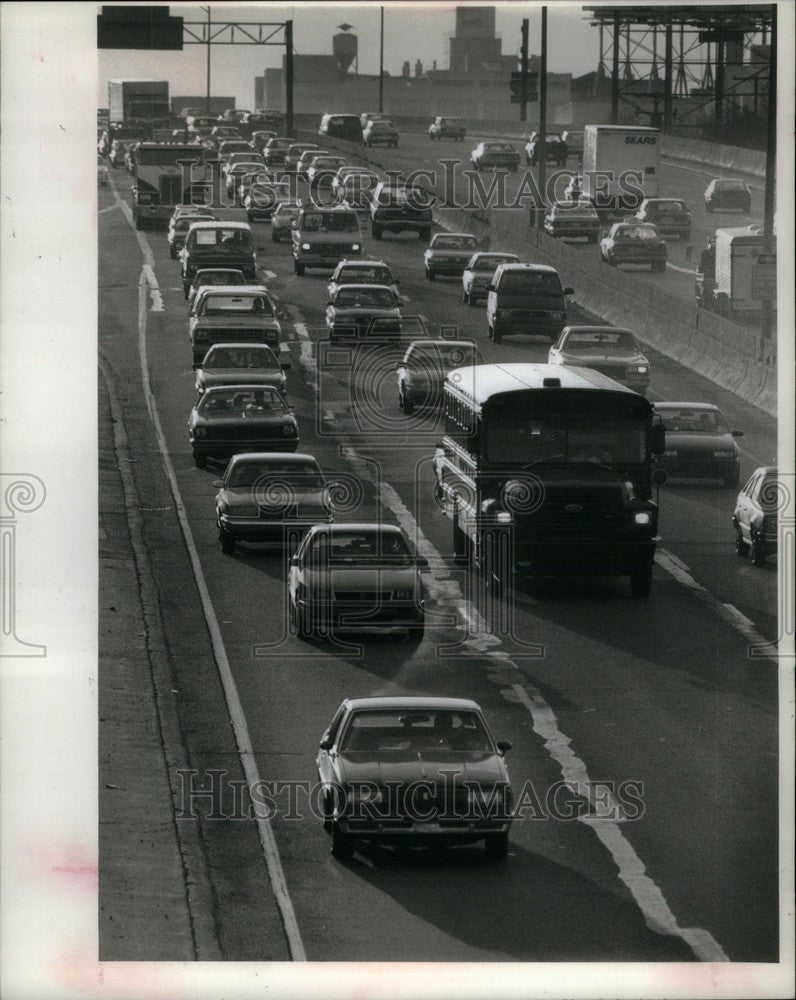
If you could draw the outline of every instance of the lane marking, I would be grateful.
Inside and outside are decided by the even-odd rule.
[[[234,732],[240,760],[249,788],[262,787],[249,731],[224,644],[220,626],[211,599],[160,420],[157,405],[149,380],[146,336],[147,322],[146,298],[150,280],[154,278],[154,259],[146,238],[135,228],[129,207],[122,203],[128,221],[145,253],[139,286],[138,347],[142,384],[148,412],[152,421],[163,463],[174,501],[175,509],[188,553],[209,633],[230,719]],[[273,893],[282,919],[291,958],[295,961],[307,961],[306,954],[270,820],[254,809],[255,819]],[[146,274],[148,265],[152,274]]]
[[[164,312],[164,307],[162,296],[155,274],[155,261],[153,253],[149,244],[142,232],[136,229],[131,208],[121,197],[112,177],[109,182],[117,204],[121,209],[136,238],[144,260],[143,273],[150,290],[152,300],[151,311],[156,312]]]
[[[776,650],[776,645],[764,638],[751,621],[744,616],[732,604],[724,604],[693,578],[688,569],[679,559],[666,549],[658,548],[655,557],[656,563],[682,585],[689,589],[697,598],[713,610],[721,621],[731,626],[756,647]],[[756,655],[755,659],[766,659],[778,665],[778,657],[773,653]]]
[[[639,907],[649,928],[658,933],[681,938],[699,960],[706,961],[730,961],[711,933],[703,928],[680,928],[659,887],[646,873],[646,868],[632,846],[618,827],[624,817],[618,802],[610,797],[605,800],[613,806],[617,819],[593,815],[588,823],[617,865],[619,875]],[[439,568],[428,573],[443,598],[437,603],[455,608],[464,620],[469,633],[474,624],[478,630],[474,636],[468,636],[468,642],[490,661],[490,670],[495,662],[524,678],[525,676],[506,651],[500,650],[501,640],[490,632],[479,612],[466,601],[457,580],[451,577],[443,558],[427,537],[393,486],[385,480],[375,481],[369,463],[359,456],[345,436],[341,434],[341,453],[361,475],[377,487],[379,498],[414,542],[419,552]],[[539,690],[525,680],[523,684],[512,684],[511,689],[519,701],[531,715],[534,729],[545,741],[545,748],[559,765],[565,780],[576,780],[592,792],[597,786],[590,780],[585,763],[571,750],[571,740],[560,731],[556,715]],[[302,344],[301,364],[309,357],[308,374],[317,381],[317,365],[309,343],[309,355],[302,349],[310,338],[306,325],[300,318],[294,324]],[[294,316],[301,316],[299,309],[293,309]]]

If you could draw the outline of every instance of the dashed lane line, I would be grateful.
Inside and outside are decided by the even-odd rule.
[[[153,424],[162,460],[174,501],[175,509],[189,556],[209,633],[242,766],[249,788],[261,787],[254,751],[243,709],[228,659],[221,630],[209,592],[160,419],[149,377],[147,354],[147,291],[159,294],[154,268],[154,258],[147,240],[135,227],[129,207],[122,201],[122,208],[142,250],[144,262],[139,283],[138,346],[141,376],[147,408]],[[278,848],[270,821],[255,809],[255,820],[275,900],[281,915],[290,954],[293,961],[306,961],[306,953],[284,873]]]
[[[592,790],[597,786],[590,780],[586,766],[572,750],[570,739],[560,731],[555,714],[539,690],[531,685],[508,654],[497,648],[502,644],[500,638],[489,633],[487,625],[476,609],[469,607],[457,580],[449,578],[447,570],[437,569],[430,574],[442,598],[439,603],[455,608],[465,621],[469,631],[474,623],[477,627],[476,647],[490,663],[490,671],[499,663],[500,669],[494,676],[497,683],[516,675],[523,683],[510,683],[507,689],[532,716],[534,729],[545,741],[545,747],[560,767],[565,779],[578,781],[581,788]],[[681,928],[656,883],[647,875],[645,866],[619,827],[624,818],[619,801],[594,800],[592,815],[584,820],[612,856],[621,878],[639,907],[648,926],[655,932],[681,938],[701,961],[729,961],[728,957],[708,930],[700,928]],[[428,539],[394,487],[387,482],[375,480],[369,464],[358,455],[354,447],[344,437],[341,451],[361,476],[374,484],[382,501],[414,542],[419,552],[437,567],[444,567],[445,560]],[[306,325],[298,308],[290,307],[301,347],[300,359],[312,383],[317,386],[317,365]],[[605,817],[598,811],[607,805],[610,813]]]

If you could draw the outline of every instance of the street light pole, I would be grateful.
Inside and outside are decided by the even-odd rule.
[[[382,5],[380,11],[380,58],[379,81],[379,112],[383,114],[383,88],[384,66],[384,7]]]
[[[209,5],[206,9],[207,17],[207,48],[206,71],[206,113],[210,115],[211,91],[211,9]]]
[[[767,122],[767,141],[765,171],[763,244],[765,257],[769,261],[776,260],[776,249],[773,229],[774,223],[776,169],[776,146],[777,132],[776,128],[777,102],[777,10],[774,6],[772,17],[769,66]],[[765,297],[762,302],[761,331],[761,346],[763,357],[767,356],[772,335],[773,319],[772,301]]]
[[[539,230],[543,224],[546,207],[546,161],[547,157],[546,140],[547,118],[547,38],[548,30],[547,21],[548,9],[546,5],[541,8],[541,46],[539,76],[539,153],[538,186],[541,202],[537,210],[537,240]]]

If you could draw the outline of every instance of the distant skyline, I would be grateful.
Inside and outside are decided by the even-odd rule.
[[[294,49],[299,54],[331,54],[332,38],[342,24],[350,24],[359,41],[358,73],[377,74],[379,66],[379,5],[364,2],[353,5],[302,2],[293,4],[211,5],[211,20],[294,21]],[[426,71],[436,59],[438,69],[448,68],[448,38],[455,32],[455,3],[415,3],[385,3],[385,71],[400,76],[405,59],[410,62],[412,76],[418,58]],[[206,47],[192,44],[181,52],[107,51],[98,52],[98,106],[107,106],[107,80],[116,77],[151,77],[168,80],[172,96],[197,96],[206,93]],[[548,3],[548,67],[553,72],[571,72],[575,77],[596,69],[599,55],[598,29],[590,27],[580,4]],[[235,97],[237,107],[251,107],[254,99],[254,79],[268,67],[281,67],[283,46],[216,46],[212,49],[211,90],[215,95]],[[540,54],[541,4],[519,3],[475,4],[496,7],[496,32],[502,39],[503,54],[519,54],[521,18],[530,18],[530,55]],[[202,6],[171,5],[171,14],[194,22],[207,18]]]

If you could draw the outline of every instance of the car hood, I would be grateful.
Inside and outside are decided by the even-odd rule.
[[[666,435],[666,450],[689,450],[709,452],[716,450],[730,450],[737,451],[737,445],[734,439],[728,434],[696,434],[680,433],[667,430]],[[665,427],[665,417],[663,423]]]
[[[303,491],[296,489],[291,490],[290,502],[286,504],[281,502],[268,503],[267,488],[240,487],[222,489],[218,495],[219,502],[225,503],[231,509],[238,507],[247,507],[256,502],[263,508],[273,508],[278,512],[287,508],[298,507],[298,513],[326,513],[326,507],[324,501],[325,491],[321,489]]]
[[[334,565],[326,569],[307,569],[307,581],[315,587],[328,590],[330,585],[332,590],[369,592],[378,592],[397,589],[411,589],[417,585],[419,593],[418,576],[416,566],[366,566],[360,565],[348,566]]]
[[[400,310],[397,306],[388,308],[370,307],[343,307],[331,306],[331,312],[334,319],[344,319],[346,318],[355,319],[359,317],[366,318],[398,318],[400,315]]]
[[[201,424],[208,427],[237,425],[246,426],[256,425],[265,428],[271,426],[276,427],[293,421],[290,415],[285,413],[265,413],[259,414],[255,413],[213,414],[202,415],[194,411],[191,420],[192,425]]]
[[[499,756],[491,752],[456,751],[428,749],[418,750],[343,751],[337,757],[335,762],[340,784],[352,782],[373,782],[380,784],[395,782],[406,785],[421,781],[437,782],[443,788],[445,783],[469,781],[485,787],[508,780]]]

